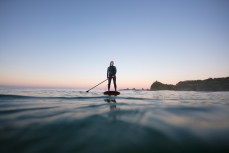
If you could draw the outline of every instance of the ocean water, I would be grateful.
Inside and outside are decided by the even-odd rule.
[[[121,95],[114,97],[104,96],[101,90],[94,90],[88,93],[83,90],[63,89],[14,88],[2,88],[0,90],[0,152],[3,153],[94,153],[112,153],[116,152],[131,153],[224,153],[229,152],[229,92],[202,92],[168,91],[121,91]]]

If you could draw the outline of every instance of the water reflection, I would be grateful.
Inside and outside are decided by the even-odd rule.
[[[112,112],[108,114],[108,116],[112,121],[116,121],[117,119],[117,114],[114,112],[113,111],[117,110],[116,101],[116,99],[114,98],[109,97],[109,98],[103,100],[108,103],[110,107],[110,112]]]
[[[104,101],[110,104],[110,111],[113,111],[117,109],[116,104],[116,99],[112,98],[106,98],[108,99],[104,99]]]

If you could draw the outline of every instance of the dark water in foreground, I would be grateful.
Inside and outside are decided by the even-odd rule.
[[[93,91],[87,94],[85,91],[40,89],[7,89],[1,88],[0,93],[0,153],[48,153],[52,152],[59,153],[94,153],[131,152],[142,153],[146,152],[167,153],[199,153],[209,152],[220,153],[229,152],[229,92],[189,92],[167,91],[148,92],[146,91],[121,91],[121,95],[110,100],[108,96],[103,96],[101,91]]]

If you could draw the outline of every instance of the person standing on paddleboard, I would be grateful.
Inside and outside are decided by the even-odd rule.
[[[112,61],[111,60],[110,65],[107,70],[108,85],[108,91],[110,91],[110,86],[112,78],[113,80],[115,91],[117,90],[116,79],[116,74],[117,70],[115,66],[114,65],[114,61]]]

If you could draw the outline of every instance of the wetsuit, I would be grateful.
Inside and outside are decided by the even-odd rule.
[[[115,91],[117,90],[116,79],[116,74],[117,70],[115,66],[109,66],[107,70],[108,85],[108,91],[110,91],[110,86],[112,78],[113,78],[113,80]]]

